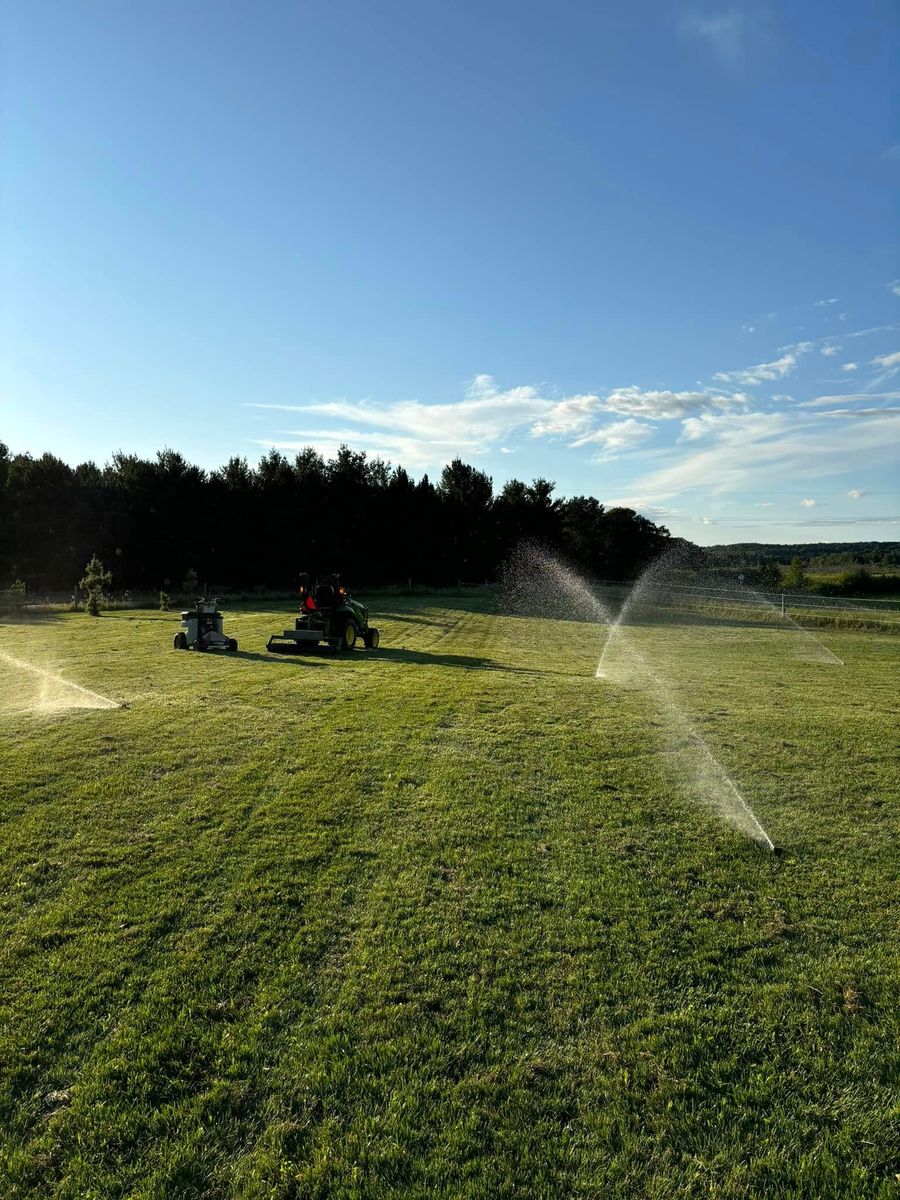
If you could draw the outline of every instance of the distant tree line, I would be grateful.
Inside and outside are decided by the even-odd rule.
[[[874,543],[847,543],[841,550],[841,543],[806,544],[801,546],[746,544],[708,547],[700,551],[705,567],[724,579],[738,580],[762,591],[808,592],[813,594],[847,596],[896,596],[900,590],[900,545],[894,542]],[[788,558],[788,551],[803,549],[805,554],[794,553]],[[841,566],[853,568],[842,572],[833,569]]]
[[[705,552],[709,561],[734,567],[752,566],[764,562],[776,562],[788,567],[797,557],[805,567],[846,566],[881,566],[888,567],[900,565],[900,542],[870,542],[781,544],[739,543],[706,547]]]
[[[112,574],[112,590],[132,589],[146,592],[175,587],[194,570],[201,585],[223,588],[291,588],[302,569],[317,573],[338,570],[355,585],[414,583],[442,585],[493,579],[505,555],[525,537],[547,545],[596,578],[630,579],[667,545],[668,531],[625,507],[606,508],[593,496],[558,498],[550,480],[510,481],[495,495],[490,476],[457,459],[444,468],[437,483],[343,446],[329,461],[309,447],[290,459],[273,449],[254,467],[236,456],[220,469],[208,473],[167,448],[151,460],[119,452],[102,468],[89,461],[72,467],[53,455],[14,455],[0,442],[0,589],[23,579],[31,593],[73,589],[81,579],[87,562],[95,555]]]

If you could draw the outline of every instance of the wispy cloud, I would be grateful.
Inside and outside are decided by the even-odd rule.
[[[822,307],[832,305],[838,303],[838,298],[829,298],[825,299],[821,299],[814,302],[814,307]]]
[[[654,432],[654,426],[646,423],[640,422],[634,418],[627,418],[581,436],[571,443],[574,448],[590,445],[599,447],[593,458],[595,462],[605,461],[624,451],[630,450],[648,439]]]
[[[895,331],[900,329],[900,325],[895,323],[869,327],[864,329],[842,334],[843,337],[850,338],[857,338],[870,336],[878,333]]]
[[[799,403],[797,408],[818,408],[855,402],[866,402],[870,404],[876,399],[889,400],[900,399],[900,391],[889,391],[881,393],[871,393],[867,392],[851,394],[832,394],[819,396]]]
[[[266,444],[289,450],[309,443],[330,455],[342,442],[386,456],[415,468],[441,465],[457,455],[478,458],[501,448],[515,435],[541,439],[564,439],[571,448],[596,447],[595,460],[626,452],[648,439],[654,428],[649,422],[678,419],[694,412],[737,410],[751,403],[746,393],[715,388],[692,391],[644,390],[634,386],[615,389],[605,395],[589,393],[558,397],[531,385],[501,389],[490,375],[476,375],[462,401],[428,405],[416,400],[387,403],[339,400],[293,405],[254,404],[249,407],[294,414],[328,424],[305,424],[302,428],[283,430]],[[626,419],[603,424],[603,418],[610,414]]]
[[[888,515],[883,516],[844,518],[836,519],[832,517],[824,517],[815,519],[766,523],[777,526],[787,526],[816,528],[829,527],[847,527],[875,525],[895,526],[900,525],[900,517]]]
[[[632,386],[613,390],[603,401],[603,409],[622,415],[638,416],[656,420],[673,419],[710,409],[728,409],[752,404],[751,397],[741,392],[731,392],[720,389],[705,389],[689,391],[645,390]]]
[[[846,494],[851,500],[858,501],[866,495],[865,491],[861,489],[850,489]]]
[[[795,409],[791,413],[759,412],[712,415],[685,421],[682,442],[669,452],[669,463],[635,478],[627,495],[618,501],[635,505],[661,502],[696,488],[722,495],[754,488],[766,475],[797,480],[814,480],[851,470],[868,470],[894,462],[900,426],[899,414],[884,411],[869,419],[849,423],[836,438],[832,422],[813,412],[800,415]]]
[[[880,515],[882,516],[842,518],[826,517],[780,520],[765,520],[764,529],[781,528],[803,529],[810,528],[841,528],[865,526],[900,526],[900,517],[893,515]],[[762,527],[760,521],[749,520],[741,518],[721,518],[717,521],[711,521],[705,518],[693,518],[703,524],[719,524],[734,529],[758,529]],[[648,511],[645,507],[642,511]]]
[[[900,351],[874,357],[870,362],[878,368],[878,374],[865,385],[867,390],[872,391],[895,377],[900,369]]]
[[[812,508],[818,506],[818,501],[813,498],[805,498],[800,500],[800,505],[805,508]]]
[[[896,296],[900,296],[900,280],[894,280],[886,285],[891,292]]]
[[[824,418],[838,418],[856,420],[883,416],[888,413],[900,413],[900,408],[883,406],[868,408],[842,408],[831,410],[826,410],[817,414]]]
[[[784,413],[756,412],[737,418],[733,415],[708,413],[686,419],[682,423],[682,431],[679,442],[692,442],[721,436],[736,428],[740,428],[744,437],[752,438],[774,434],[778,430],[788,428],[789,418]]]
[[[779,380],[792,373],[796,368],[799,356],[813,348],[814,342],[803,342],[798,344],[779,358],[770,362],[764,362],[748,368],[732,371],[715,373],[714,377],[717,381],[755,386],[763,382]]]
[[[386,403],[341,400],[294,405],[252,405],[341,423],[322,428],[287,431],[289,437],[307,441],[272,443],[285,449],[307,444],[330,448],[343,442],[383,454],[413,467],[440,465],[458,455],[480,457],[507,440],[510,435],[543,420],[557,423],[560,432],[572,432],[584,427],[599,404],[599,397],[570,397],[566,402],[543,396],[537,388],[526,386],[500,390],[489,375],[476,376],[462,401],[446,404],[425,404],[417,400]]]
[[[796,372],[801,357],[817,350],[832,360],[840,350],[837,338],[830,336],[779,347],[770,360],[736,370],[718,372],[711,383],[680,389],[628,386],[566,395],[536,384],[502,388],[491,375],[478,374],[456,402],[429,404],[416,400],[388,401],[335,399],[292,405],[255,405],[251,407],[293,416],[261,443],[287,450],[312,445],[331,458],[342,443],[417,469],[439,467],[458,455],[470,461],[513,454],[518,449],[544,440],[597,464],[619,457],[625,465],[620,486],[629,490],[615,502],[646,508],[693,491],[720,496],[742,493],[772,494],[773,481],[789,478],[816,496],[816,480],[849,472],[871,472],[894,463],[900,427],[899,391],[876,390],[876,373],[900,372],[900,351],[872,357],[855,393],[818,395],[798,401],[777,390],[777,383]],[[803,376],[799,371],[791,392],[802,396]],[[843,363],[845,374],[862,369],[860,362]],[[847,492],[844,505],[856,497]]]
[[[698,41],[713,50],[717,57],[726,64],[735,65],[741,61],[756,37],[757,32],[746,13],[735,8],[717,13],[688,12],[681,18],[680,29],[682,36]]]
[[[602,409],[602,402],[599,396],[591,394],[573,396],[553,402],[549,402],[543,414],[531,424],[529,433],[534,437],[544,437],[569,436],[584,430]]]

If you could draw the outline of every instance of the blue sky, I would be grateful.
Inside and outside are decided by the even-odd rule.
[[[502,481],[544,475],[562,491],[629,503],[697,542],[898,539],[897,469],[900,402],[900,265],[897,199],[900,133],[893,122],[900,26],[892,3],[682,4],[436,0],[324,3],[7,1],[2,16],[2,321],[0,325],[0,436],[13,450],[104,462],[117,449],[150,454],[167,444],[210,468],[239,453],[254,460],[269,447],[354,445],[433,476],[457,453]]]

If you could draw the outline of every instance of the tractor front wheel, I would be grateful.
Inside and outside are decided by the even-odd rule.
[[[364,641],[367,649],[375,649],[379,646],[380,638],[379,630],[375,628],[369,628],[364,636]]]
[[[176,650],[187,650],[188,646],[186,636],[184,632],[178,632],[174,638],[173,645]]]
[[[238,643],[234,638],[230,638],[228,645],[228,652],[236,652],[238,648]]]
[[[346,651],[352,651],[355,647],[357,639],[357,630],[356,625],[352,622],[348,621],[343,630],[340,642],[340,649]]]

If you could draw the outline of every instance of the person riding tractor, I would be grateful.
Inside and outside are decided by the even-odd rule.
[[[367,607],[351,596],[336,574],[326,576],[313,586],[307,573],[299,577],[298,592],[300,598],[301,614],[296,620],[294,630],[284,630],[283,635],[271,635],[266,649],[278,653],[297,653],[325,642],[334,653],[353,650],[360,638],[367,649],[376,649],[379,644],[379,630],[369,624]]]

